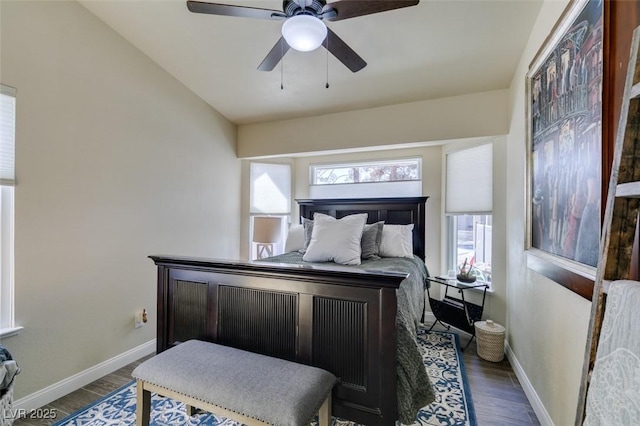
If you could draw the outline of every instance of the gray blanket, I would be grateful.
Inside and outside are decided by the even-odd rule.
[[[8,350],[0,343],[0,397],[4,396],[12,382],[16,374],[20,373],[20,369]]]
[[[402,282],[396,293],[398,306],[396,319],[397,329],[397,382],[398,420],[405,424],[411,424],[415,422],[416,415],[419,409],[429,404],[435,400],[435,395],[424,366],[417,342],[417,328],[422,316],[424,308],[424,283],[428,273],[424,262],[414,255],[414,258],[386,258],[371,260],[364,260],[361,265],[348,267],[377,271],[389,271],[409,273],[409,277]],[[308,264],[302,258],[302,254],[297,252],[292,252],[260,260],[270,262],[294,264]]]

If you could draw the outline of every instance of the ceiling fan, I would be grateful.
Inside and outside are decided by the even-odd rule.
[[[417,5],[420,0],[338,0],[327,4],[325,0],[283,0],[283,11],[251,7],[194,1],[187,1],[187,6],[190,11],[196,13],[276,20],[284,20],[282,27],[282,36],[257,68],[262,71],[272,71],[291,47],[301,51],[311,51],[322,45],[348,68],[353,72],[357,72],[368,64],[338,36],[324,24],[323,20],[335,21]]]

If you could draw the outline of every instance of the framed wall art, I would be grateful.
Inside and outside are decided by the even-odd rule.
[[[603,24],[603,6],[601,1],[577,0],[571,2],[530,65],[526,78],[527,144],[527,243],[528,266],[590,299],[590,293],[582,294],[585,280],[592,283],[598,261],[601,223],[602,169]]]

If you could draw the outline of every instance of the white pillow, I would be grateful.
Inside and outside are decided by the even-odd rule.
[[[336,263],[350,265],[359,265],[361,262],[361,240],[368,214],[351,214],[340,219],[336,219],[330,216],[319,213],[314,213],[314,219],[313,229],[309,245],[302,259],[311,262],[326,262],[333,261]]]
[[[382,239],[380,245],[380,251],[379,255],[382,257],[413,257],[413,235],[412,231],[414,226],[413,224],[405,225],[392,225],[384,224],[382,232]]]
[[[288,253],[294,251],[302,250],[304,247],[305,238],[304,240],[304,228],[302,224],[292,224],[289,228],[285,244],[285,253]]]

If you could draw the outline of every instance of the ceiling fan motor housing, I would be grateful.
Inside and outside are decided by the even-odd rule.
[[[303,14],[310,15],[320,18],[322,14],[323,9],[326,4],[326,0],[283,0],[283,10],[287,17],[289,17]]]

